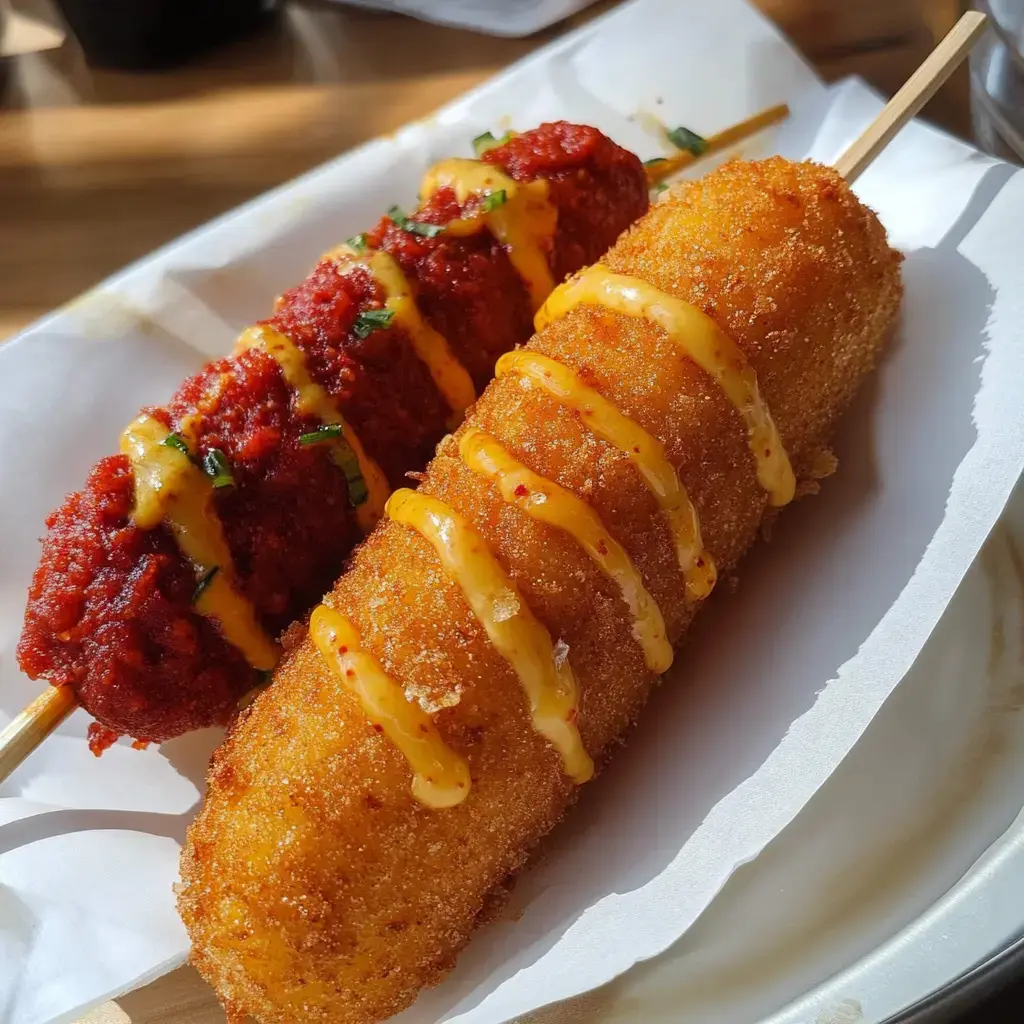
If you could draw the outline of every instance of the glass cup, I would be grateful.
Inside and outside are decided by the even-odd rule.
[[[989,15],[992,26],[975,47],[970,58],[971,102],[973,128],[978,143],[992,154],[1017,163],[1024,163],[1024,0],[974,0],[973,7]]]

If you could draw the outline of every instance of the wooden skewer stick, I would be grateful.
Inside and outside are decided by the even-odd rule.
[[[67,686],[56,687],[50,686],[10,722],[0,733],[0,783],[8,777],[36,747],[68,717],[77,706],[77,700],[73,691]]]
[[[988,21],[982,13],[970,12],[965,15],[886,106],[878,117],[837,162],[836,170],[852,183],[905,124],[915,116],[964,58],[985,28]],[[68,687],[51,688],[34,701],[0,732],[0,783],[78,706],[74,695]],[[700,155],[727,147],[764,128],[783,120],[789,113],[787,106],[771,108],[708,139],[708,146]],[[648,167],[648,179],[654,183],[692,163],[698,157],[686,151]]]
[[[967,12],[892,98],[872,124],[849,148],[836,163],[836,170],[850,183],[854,182],[904,125],[920,111],[970,51],[987,26],[987,16],[979,12]]]
[[[771,107],[713,135],[704,140],[705,147],[698,152],[683,150],[677,153],[649,161],[644,165],[648,181],[652,186],[692,164],[697,160],[743,141],[756,133],[783,121],[789,116],[790,111],[788,105],[782,104]]]

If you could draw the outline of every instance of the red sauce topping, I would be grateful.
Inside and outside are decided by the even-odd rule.
[[[130,520],[134,486],[126,458],[117,455],[99,461],[82,491],[69,495],[47,521],[48,532],[31,588],[17,657],[27,675],[74,687],[81,703],[100,723],[90,730],[90,747],[98,753],[122,734],[159,742],[193,728],[229,721],[239,700],[259,679],[210,622],[192,609],[195,576],[166,528],[139,531]],[[301,446],[296,439],[318,425],[293,410],[293,397],[272,357],[252,351],[210,365],[183,384],[165,410],[149,410],[172,426],[199,409],[198,455],[217,447],[227,457],[236,486],[215,491],[215,502],[239,574],[238,582],[272,636],[306,613],[334,581],[359,534],[349,505],[344,477],[324,445]],[[396,484],[405,472],[424,467],[444,430],[449,410],[401,330],[385,327],[359,340],[351,329],[360,310],[381,305],[380,289],[366,271],[323,260],[300,286],[286,293],[269,322],[304,350],[310,375],[333,395],[370,454]],[[401,229],[385,217],[369,235],[368,243],[394,255],[414,287],[419,307],[483,390],[498,357],[532,335],[531,312],[524,285],[488,231],[464,238],[424,237]],[[594,129],[557,122],[518,136],[484,156],[519,181],[545,177],[559,216],[550,259],[556,280],[597,259],[647,207],[647,188],[641,163]],[[442,190],[414,217],[443,224],[461,212],[451,190]]]

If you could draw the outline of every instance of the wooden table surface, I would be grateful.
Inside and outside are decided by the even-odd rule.
[[[150,75],[89,71],[75,47],[8,61],[0,85],[0,339],[169,239],[363,141],[429,112],[562,32],[615,5],[605,0],[572,20],[527,40],[498,39],[327,4],[291,4],[276,26],[179,71]],[[761,8],[785,30],[827,80],[857,72],[887,94],[892,93],[957,19],[960,0],[756,0]],[[211,1024],[224,1019],[210,991],[187,967],[87,1016],[88,1024]],[[924,115],[963,135],[969,131],[966,72],[962,69],[937,96]]]

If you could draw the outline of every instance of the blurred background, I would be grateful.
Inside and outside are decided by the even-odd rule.
[[[180,233],[378,133],[425,114],[556,36],[612,8],[614,0],[477,3],[456,0],[406,0],[438,17],[456,18],[491,9],[492,30],[507,32],[524,28],[513,12],[522,7],[551,17],[575,8],[576,13],[531,35],[508,38],[330,2],[259,0],[58,0],[0,0],[0,12],[7,11],[6,51],[42,49],[0,58],[0,339]],[[754,0],[787,33],[828,81],[855,73],[890,95],[957,19],[964,0]],[[929,106],[925,115],[959,135],[973,133],[967,68],[963,67]],[[994,0],[1009,23],[1022,21],[1024,0]]]
[[[0,0],[0,340],[171,238],[375,135],[426,114],[552,39],[617,6],[614,0],[546,0],[524,4],[509,0],[404,0],[436,20],[474,19],[478,30],[323,0]],[[886,95],[895,91],[963,12],[965,0],[753,0],[791,38],[826,81],[857,73]],[[1024,0],[978,0],[1000,25],[924,111],[927,118],[1008,158],[1024,161]],[[223,1021],[209,990],[186,968],[89,1016],[89,1023]],[[958,1021],[1024,1021],[1023,985]],[[371,6],[402,6],[403,0],[362,0]]]

